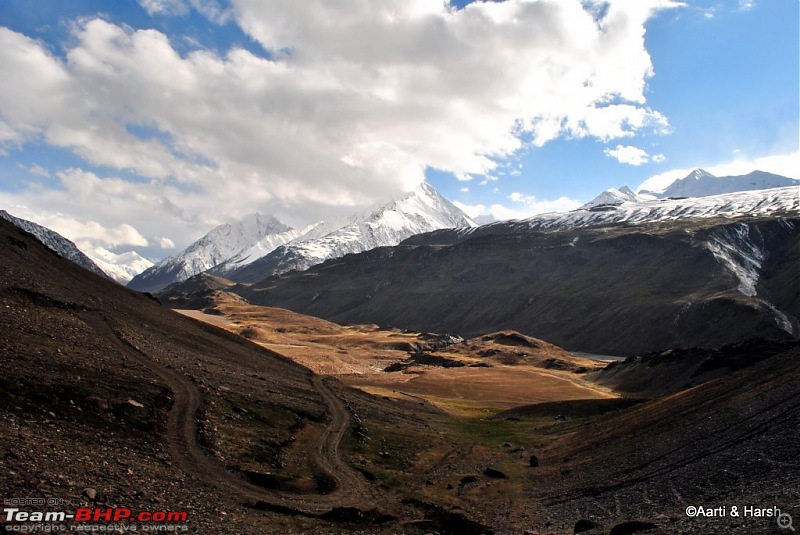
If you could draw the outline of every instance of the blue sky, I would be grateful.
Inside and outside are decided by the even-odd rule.
[[[0,72],[6,81],[0,89],[0,208],[52,227],[91,252],[100,248],[119,253],[136,249],[154,260],[174,252],[221,222],[260,209],[296,226],[406,192],[424,178],[471,214],[490,213],[499,218],[525,217],[537,212],[572,209],[609,187],[665,184],[699,166],[718,174],[742,174],[757,168],[798,177],[798,64],[798,2],[794,0],[744,0],[672,2],[666,0],[566,1],[476,3],[397,0],[368,3],[334,0],[288,3],[275,0],[129,0],[114,2],[98,0],[0,0]]]

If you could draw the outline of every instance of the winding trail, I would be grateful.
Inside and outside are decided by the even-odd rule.
[[[100,336],[114,345],[125,354],[148,368],[173,391],[174,401],[169,413],[165,431],[165,438],[169,454],[181,470],[197,479],[226,493],[249,505],[308,515],[319,515],[340,507],[363,508],[365,504],[373,505],[377,502],[375,492],[358,473],[343,462],[339,455],[339,445],[350,424],[350,415],[341,399],[326,384],[325,378],[315,375],[312,380],[313,385],[328,408],[330,419],[313,454],[315,463],[335,482],[335,489],[327,494],[299,495],[269,490],[250,483],[226,469],[207,455],[197,441],[197,413],[201,404],[201,395],[193,383],[184,375],[172,369],[162,366],[124,340],[106,321],[98,311],[81,312],[78,316],[91,326]]]

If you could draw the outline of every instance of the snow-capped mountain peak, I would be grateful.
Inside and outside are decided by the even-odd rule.
[[[714,175],[703,169],[699,168],[693,171],[688,175],[681,180],[689,181],[694,180],[696,181],[711,178],[716,178]]]
[[[175,282],[179,282],[204,271],[239,281],[259,280],[273,274],[295,269],[304,269],[329,259],[382,246],[396,245],[412,235],[437,229],[457,227],[472,227],[476,224],[460,210],[425,182],[411,192],[350,215],[315,223],[301,229],[290,229],[271,217],[254,214],[239,222],[221,225],[177,255],[164,260],[131,281],[130,288],[146,291],[157,291]]]
[[[696,169],[684,178],[675,181],[661,191],[640,191],[639,194],[650,194],[658,198],[695,197],[703,197],[745,191],[751,191],[794,186],[800,186],[799,180],[762,171],[754,171],[746,175],[728,176],[718,177],[702,169]]]
[[[167,258],[134,277],[128,285],[131,288],[144,291],[156,291],[174,282],[181,281],[205,271],[242,252],[259,244],[268,249],[290,240],[293,236],[285,236],[291,229],[272,216],[255,213],[247,216],[241,220],[220,225],[176,255]],[[267,238],[282,235],[272,243]]]
[[[624,186],[618,189],[614,188],[608,189],[590,201],[580,207],[580,209],[587,210],[593,208],[605,206],[618,206],[626,202],[635,202],[642,199],[627,186]]]
[[[446,228],[473,227],[477,225],[428,183],[424,182],[410,193],[349,217],[340,219],[334,223],[322,222],[314,226],[312,231],[291,241],[252,263],[235,266],[225,263],[209,271],[240,282],[251,282],[292,270],[303,270],[329,259],[341,257],[347,254],[361,252],[382,246],[392,246],[415,234]]]
[[[97,247],[86,252],[101,269],[119,283],[125,285],[134,277],[140,273],[153,266],[153,262],[143,257],[135,251],[124,252],[120,254],[116,254],[102,247]]]

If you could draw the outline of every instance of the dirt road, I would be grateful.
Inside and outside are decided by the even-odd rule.
[[[364,503],[375,504],[375,492],[358,473],[345,464],[339,456],[339,445],[350,424],[350,416],[344,404],[326,384],[322,376],[314,376],[312,380],[313,385],[327,406],[330,419],[314,453],[315,461],[335,484],[335,489],[324,495],[297,495],[265,489],[247,482],[218,464],[205,453],[197,441],[197,412],[201,404],[201,396],[194,384],[184,375],[172,369],[165,368],[124,340],[99,313],[90,311],[81,313],[80,317],[94,329],[98,335],[110,342],[126,355],[146,366],[173,391],[174,400],[168,416],[165,433],[169,455],[185,473],[245,503],[283,509],[309,515],[318,515],[339,507],[363,507]]]

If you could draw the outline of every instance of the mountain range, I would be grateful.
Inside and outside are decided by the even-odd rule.
[[[702,197],[742,191],[749,191],[765,189],[798,186],[798,180],[758,170],[745,175],[729,176],[718,177],[702,169],[696,169],[684,178],[675,181],[661,191],[653,191],[641,190],[640,194],[651,195],[657,198],[684,197]]]
[[[254,304],[285,308],[342,323],[373,323],[386,327],[454,333],[467,338],[485,330],[513,329],[575,351],[621,356],[676,347],[716,347],[754,337],[793,339],[800,333],[800,217],[795,213],[762,217],[688,219],[543,231],[522,222],[487,225],[445,244],[441,238],[455,236],[455,231],[417,236],[398,246],[381,248],[327,262],[302,272],[293,272],[230,289]]]
[[[474,222],[426,182],[411,193],[352,216],[315,223],[302,229],[292,229],[282,224],[273,217],[256,214],[237,223],[221,225],[177,255],[165,259],[135,277],[128,285],[132,289],[154,292],[205,271],[239,282],[251,282],[292,270],[304,269],[330,259],[382,246],[395,245],[413,235],[442,228],[475,226]]]
[[[798,209],[797,180],[759,171],[740,176],[717,177],[699,168],[660,191],[633,191],[627,187],[609,189],[573,212],[544,214],[516,222],[497,222],[487,215],[472,220],[425,182],[412,193],[349,216],[318,222],[299,229],[292,229],[272,216],[254,213],[239,221],[220,225],[179,253],[154,264],[134,251],[117,254],[100,247],[82,251],[63,237],[35,223],[19,219],[4,212],[5,218],[40,236],[50,248],[92,270],[98,270],[116,281],[141,291],[158,291],[204,271],[240,283],[254,283],[267,277],[295,270],[303,270],[330,259],[398,243],[414,236],[426,243],[450,244],[478,233],[497,231],[501,228],[515,228],[520,225],[531,230],[575,229],[598,225],[629,224],[685,218],[706,218],[769,214]],[[727,193],[736,194],[732,197],[719,197]],[[691,203],[681,202],[690,197]]]
[[[407,244],[449,245],[468,238],[497,234],[512,231],[550,231],[578,229],[603,226],[629,225],[687,220],[701,220],[728,219],[740,217],[767,217],[800,213],[800,191],[797,186],[738,192],[705,197],[675,198],[660,199],[634,193],[628,188],[610,189],[577,209],[569,212],[540,214],[527,219],[515,221],[501,221],[474,228],[447,229],[419,235],[409,239]]]

